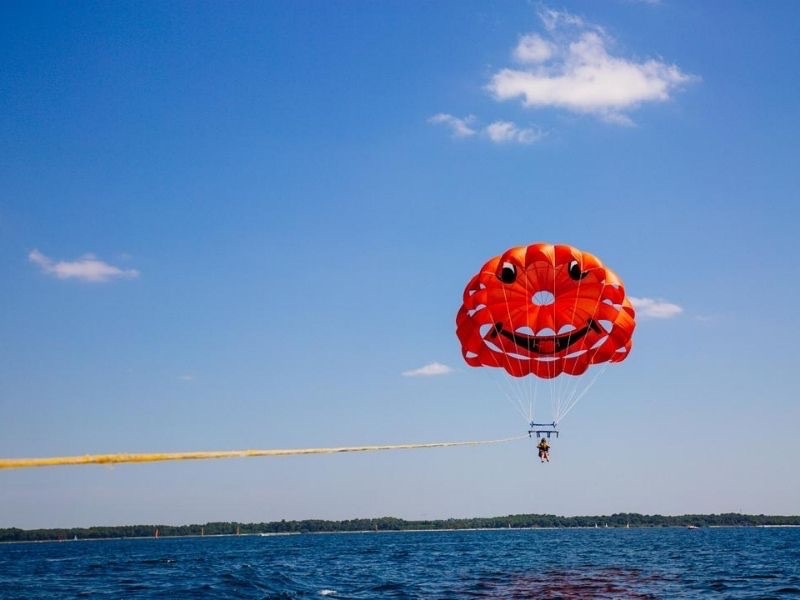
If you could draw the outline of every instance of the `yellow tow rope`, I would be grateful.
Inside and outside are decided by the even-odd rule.
[[[390,445],[361,446],[321,448],[279,449],[264,449],[154,453],[126,453],[34,458],[0,458],[0,469],[14,469],[55,466],[99,464],[104,465],[127,463],[142,463],[185,460],[198,460],[255,457],[268,457],[319,454],[325,454],[432,448],[497,444],[521,439],[528,436],[518,436],[504,439],[473,441],[467,441]]]

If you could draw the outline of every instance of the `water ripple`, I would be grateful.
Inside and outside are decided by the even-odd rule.
[[[378,598],[456,600],[464,598],[557,598],[638,599],[723,597],[728,598],[797,598],[800,594],[800,529],[669,529],[459,531],[279,536],[269,537],[245,536],[172,539],[167,538],[0,545],[0,598],[173,598],[314,599],[358,600]]]

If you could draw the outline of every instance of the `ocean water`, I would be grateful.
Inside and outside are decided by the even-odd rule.
[[[324,534],[262,537],[257,536],[102,540],[49,543],[0,544],[0,598],[330,598],[337,599],[406,598],[458,599],[472,598],[800,598],[800,529],[781,528],[679,529],[600,529],[583,529]]]

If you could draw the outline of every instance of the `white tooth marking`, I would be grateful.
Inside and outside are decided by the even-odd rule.
[[[495,352],[502,353],[502,349],[487,339],[484,338],[484,344],[490,349]]]

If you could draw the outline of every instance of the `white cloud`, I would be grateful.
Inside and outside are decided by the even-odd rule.
[[[540,63],[549,59],[552,55],[554,50],[554,46],[537,34],[529,34],[521,37],[520,40],[513,53],[514,58],[521,63]]]
[[[139,276],[139,272],[134,269],[122,269],[98,259],[92,254],[86,254],[74,261],[56,261],[46,256],[36,249],[29,253],[28,258],[30,262],[37,265],[42,272],[60,279],[77,279],[90,282],[102,282],[122,278],[135,278]]]
[[[677,66],[654,59],[640,61],[612,55],[608,49],[614,42],[602,29],[566,12],[543,9],[538,15],[552,40],[546,40],[534,33],[522,36],[514,51],[514,58],[528,66],[521,68],[503,68],[492,76],[486,88],[498,101],[520,99],[524,106],[532,108],[555,107],[578,113],[591,114],[612,123],[630,125],[633,121],[624,113],[648,102],[663,102],[669,100],[674,92],[696,78],[683,72]]]
[[[407,377],[430,376],[443,375],[453,372],[452,368],[437,362],[433,362],[420,368],[406,371],[401,374]]]
[[[538,129],[517,127],[515,123],[507,121],[496,121],[485,127],[478,126],[476,117],[471,115],[464,120],[445,113],[440,113],[428,119],[431,124],[444,124],[450,128],[453,137],[458,138],[470,137],[480,133],[495,143],[507,143],[530,144],[540,140],[545,135]]]
[[[428,119],[428,122],[434,124],[442,124],[450,128],[453,137],[460,138],[469,137],[474,135],[478,132],[470,126],[475,120],[473,114],[462,119],[446,113],[438,113]]]
[[[543,7],[538,14],[546,30],[550,32],[569,27],[580,28],[591,28],[601,30],[599,27],[587,24],[581,17],[572,14],[566,11],[560,11]]]
[[[660,299],[628,297],[637,311],[637,316],[665,319],[675,317],[683,312],[683,308],[673,303]]]
[[[194,376],[190,374],[184,374],[178,377],[182,381],[192,381],[194,380]]]
[[[503,121],[496,121],[485,128],[486,135],[495,143],[503,143],[514,142],[522,144],[530,144],[535,142],[542,138],[543,134],[538,130],[527,128],[518,128],[513,122]]]

